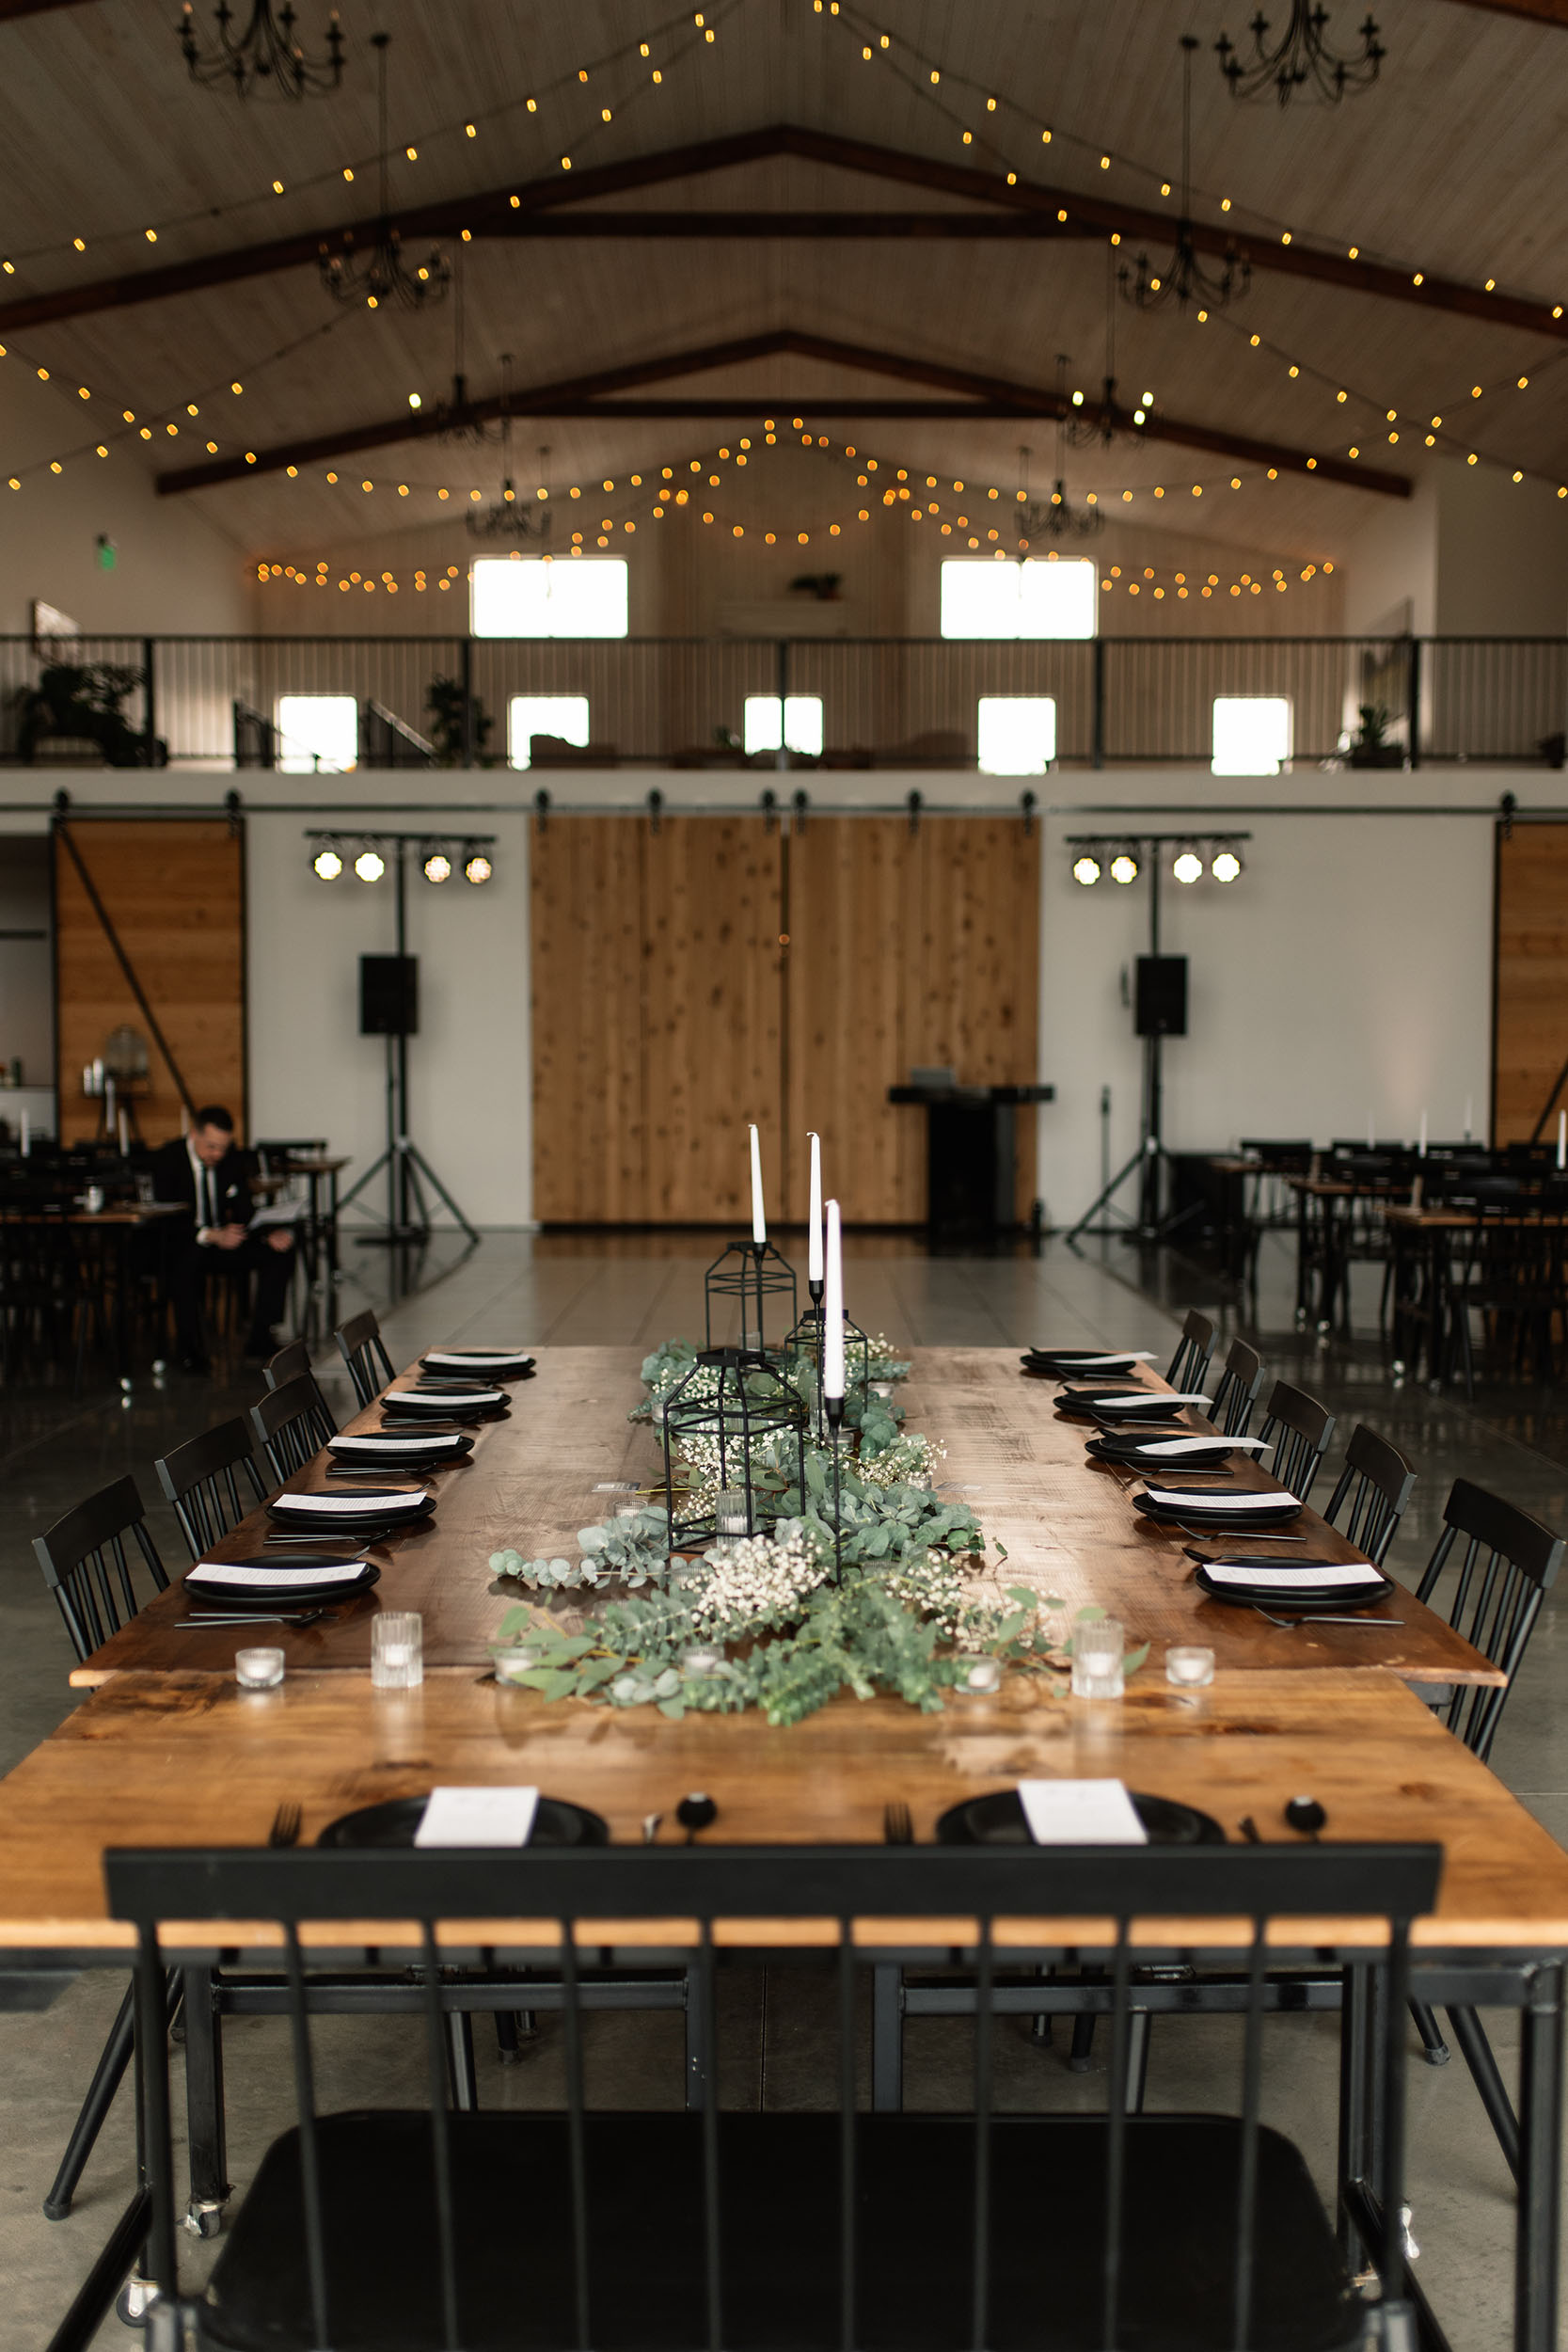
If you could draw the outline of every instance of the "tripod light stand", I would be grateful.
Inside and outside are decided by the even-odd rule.
[[[387,1183],[386,1228],[363,1231],[355,1237],[362,1243],[391,1246],[426,1241],[432,1224],[425,1188],[445,1207],[471,1245],[478,1245],[479,1233],[452,1199],[408,1132],[408,1037],[414,1021],[406,946],[406,863],[410,846],[422,852],[429,845],[428,834],[377,834],[366,837],[379,850],[390,851],[394,881],[396,994],[400,1000],[383,1023],[386,1053],[386,1146],[343,1198],[340,1206],[346,1209],[385,1171]]]
[[[1167,1216],[1164,1207],[1164,1171],[1175,1163],[1163,1139],[1163,1046],[1165,1036],[1186,1033],[1186,959],[1164,957],[1161,947],[1162,852],[1174,850],[1173,876],[1182,885],[1201,881],[1206,864],[1191,833],[1117,838],[1109,844],[1100,837],[1069,836],[1075,879],[1089,885],[1099,884],[1109,853],[1113,883],[1132,882],[1148,868],[1149,927],[1148,954],[1138,961],[1135,1017],[1144,1050],[1138,1145],[1134,1152],[1107,1183],[1067,1237],[1069,1246],[1088,1232],[1103,1237],[1123,1229],[1144,1243],[1163,1240],[1197,1212],[1194,1208]],[[1238,879],[1243,868],[1235,845],[1251,839],[1248,834],[1205,837],[1210,875],[1223,884]],[[1135,1173],[1137,1177],[1137,1214],[1130,1219],[1116,1204],[1115,1197]],[[1122,1226],[1094,1223],[1102,1211],[1122,1219]],[[1124,876],[1117,870],[1126,863],[1132,870]]]

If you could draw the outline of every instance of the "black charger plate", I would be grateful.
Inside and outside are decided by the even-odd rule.
[[[1300,1516],[1303,1506],[1295,1501],[1288,1505],[1264,1506],[1255,1510],[1205,1510],[1203,1491],[1196,1489],[1190,1497],[1184,1496],[1180,1506],[1166,1509],[1139,1495],[1133,1498],[1135,1509],[1152,1523],[1166,1525],[1201,1525],[1220,1535],[1227,1529],[1234,1533],[1262,1533],[1285,1527]]]
[[[429,1800],[429,1793],[392,1799],[342,1815],[324,1828],[315,1842],[322,1848],[411,1848]],[[609,1826],[595,1812],[540,1793],[529,1847],[608,1846],[611,1841]]]
[[[992,1845],[1029,1846],[1032,1842],[1022,1804],[1015,1788],[967,1799],[948,1809],[936,1823],[936,1842],[947,1845]],[[1209,1815],[1174,1800],[1129,1791],[1133,1807],[1151,1842],[1158,1845],[1212,1845],[1227,1843],[1223,1827]]]
[[[1196,1568],[1195,1581],[1208,1597],[1220,1603],[1293,1615],[1308,1615],[1326,1613],[1338,1614],[1375,1607],[1387,1600],[1397,1589],[1392,1581],[1384,1578],[1376,1587],[1361,1583],[1342,1588],[1317,1588],[1308,1594],[1294,1595],[1276,1586],[1262,1588],[1212,1583],[1201,1564]],[[1280,1562],[1285,1567],[1303,1564]]]
[[[426,1355],[420,1359],[421,1369],[436,1376],[478,1378],[486,1376],[493,1380],[531,1377],[535,1368],[535,1358],[528,1355],[486,1355],[483,1352],[452,1351],[458,1353],[472,1354],[473,1360],[466,1365],[440,1361],[437,1355]]]
[[[214,1605],[263,1613],[271,1607],[304,1608],[334,1604],[366,1592],[379,1581],[380,1569],[373,1562],[355,1581],[337,1583],[291,1584],[288,1580],[291,1567],[300,1564],[283,1563],[277,1568],[276,1581],[243,1588],[207,1583],[191,1571],[183,1581],[183,1589],[208,1607]],[[246,1562],[245,1565],[261,1565],[266,1564]]]
[[[1133,1374],[1140,1359],[1132,1354],[1108,1353],[1106,1360],[1097,1364],[1085,1360],[1085,1352],[1048,1351],[1029,1349],[1020,1359],[1025,1368],[1043,1375],[1067,1379],[1105,1379],[1113,1382]]]
[[[1211,1470],[1230,1461],[1235,1449],[1220,1438],[1163,1459],[1151,1455],[1145,1449],[1163,1441],[1152,1432],[1148,1438],[1107,1434],[1087,1440],[1085,1451],[1094,1458],[1148,1471],[1151,1475],[1178,1475],[1184,1471]],[[1175,1434],[1185,1436],[1196,1434],[1183,1431]]]

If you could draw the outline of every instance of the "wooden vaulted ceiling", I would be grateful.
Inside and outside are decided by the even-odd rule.
[[[453,373],[453,312],[333,316],[315,261],[373,215],[372,29],[393,34],[394,213],[410,239],[437,235],[462,257],[468,385],[476,418],[496,413],[502,352],[515,354],[515,406],[564,478],[631,468],[681,445],[700,449],[783,404],[856,421],[862,438],[942,470],[1009,475],[1022,437],[1048,472],[1058,353],[1093,407],[1103,373],[1108,236],[1158,254],[1179,210],[1148,172],[1177,174],[1180,33],[1196,34],[1193,219],[1207,253],[1233,245],[1254,263],[1251,294],[1210,325],[1117,308],[1118,405],[1153,393],[1156,430],[1145,441],[1069,453],[1069,488],[1137,486],[1238,465],[1247,480],[1226,512],[1236,541],[1329,552],[1419,472],[1428,413],[1511,467],[1553,473],[1568,435],[1568,270],[1558,282],[1568,208],[1557,164],[1565,0],[1389,0],[1379,11],[1389,59],[1378,88],[1339,109],[1237,107],[1221,86],[1207,47],[1248,12],[1233,0],[1126,0],[1092,10],[1066,0],[883,0],[875,16],[892,46],[865,62],[851,0],[836,22],[807,0],[718,0],[705,44],[690,17],[616,0],[343,0],[351,65],[340,93],[298,106],[243,104],[188,83],[170,30],[131,0],[0,0],[0,43],[13,131],[0,170],[12,266],[0,280],[0,333],[11,353],[112,402],[182,425],[158,446],[116,443],[116,462],[154,467],[166,494],[195,498],[247,554],[301,532],[408,528],[436,475],[490,482],[493,453],[431,454],[428,427]],[[374,449],[390,504],[324,479],[326,459]],[[61,398],[60,447],[80,444],[85,417]],[[990,119],[959,77],[1005,95]],[[595,63],[643,37],[652,58]]]

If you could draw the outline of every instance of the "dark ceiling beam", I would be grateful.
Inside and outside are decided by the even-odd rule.
[[[63,8],[82,5],[84,0],[0,0],[0,22],[6,22]]]
[[[1054,210],[1014,214],[923,210],[914,212],[822,211],[540,211],[498,225],[495,234],[525,240],[628,240],[774,239],[992,241],[1098,239],[1102,231],[1082,221],[1059,222]]]
[[[594,417],[612,421],[674,416],[739,419],[771,405],[781,415],[797,406],[818,415],[884,418],[920,415],[962,420],[1056,420],[1069,405],[1059,392],[930,360],[784,328],[655,358],[512,392],[507,406],[512,417]],[[616,399],[650,384],[785,355],[878,374],[951,396],[944,403],[807,397],[798,393],[769,402],[744,393],[727,400]],[[433,438],[452,426],[494,422],[503,411],[499,395],[471,403],[454,419],[432,411],[400,416],[252,453],[159,473],[155,489],[166,496],[348,456],[369,450]],[[1109,421],[1136,438],[1160,441],[1286,472],[1309,474],[1390,497],[1410,496],[1408,477],[1158,413],[1140,430],[1125,408],[1114,406]],[[1074,415],[1104,421],[1104,405],[1087,401]]]
[[[1568,0],[1462,0],[1463,5],[1523,18],[1536,23],[1568,28]]]
[[[584,199],[625,193],[765,158],[794,156],[988,207],[992,218],[1067,215],[1057,230],[1081,236],[1118,235],[1131,247],[1163,252],[1173,242],[1174,216],[1088,194],[1023,180],[1010,188],[999,175],[798,126],[782,124],[460,198],[398,211],[396,222],[404,239],[471,232],[475,237],[539,234],[539,216],[552,215],[546,234],[566,236]],[[1238,254],[1256,268],[1568,341],[1568,317],[1552,317],[1554,306],[1362,260],[1293,239],[1290,246],[1217,222],[1193,221],[1193,243],[1205,255]],[[15,298],[0,306],[0,334],[314,263],[323,250],[350,253],[375,236],[375,220],[359,219],[126,275]],[[636,235],[635,220],[627,218],[619,234]],[[964,220],[987,217],[960,215],[951,233],[962,234]]]

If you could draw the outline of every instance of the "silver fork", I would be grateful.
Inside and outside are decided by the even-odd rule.
[[[298,1841],[302,1824],[302,1816],[299,1804],[292,1801],[281,1801],[277,1806],[268,1836],[267,1843],[270,1848],[285,1848],[294,1846]]]
[[[884,1842],[890,1845],[906,1846],[914,1844],[912,1821],[909,1806],[901,1801],[894,1801],[884,1804],[883,1822]]]

